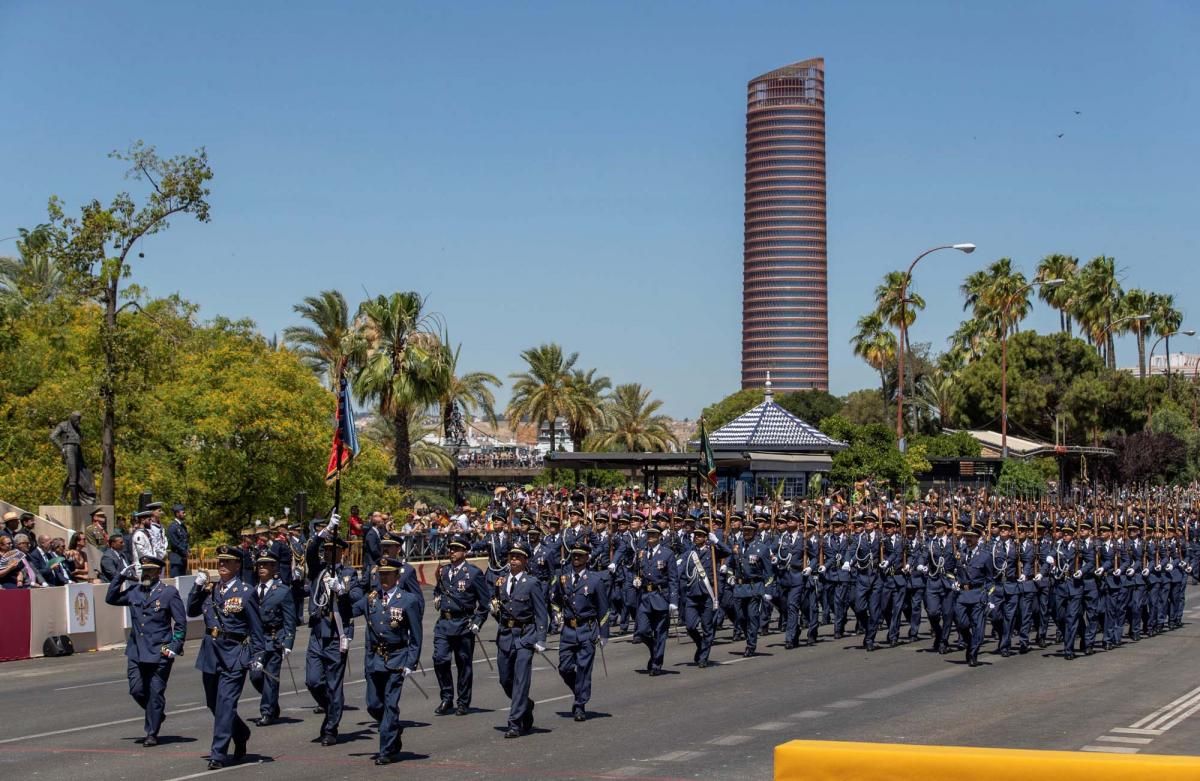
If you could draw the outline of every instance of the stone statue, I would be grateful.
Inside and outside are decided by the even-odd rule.
[[[61,500],[73,506],[90,505],[95,503],[96,495],[93,477],[83,458],[80,424],[82,416],[80,412],[76,411],[71,413],[68,419],[58,424],[50,434],[50,440],[60,449],[67,474],[63,487]]]

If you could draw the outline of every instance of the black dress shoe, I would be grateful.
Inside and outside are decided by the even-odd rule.
[[[521,731],[515,727],[511,727],[505,732],[504,737],[506,739],[513,739],[521,737]]]
[[[374,765],[381,766],[388,765],[398,761],[397,757],[390,755],[377,755],[374,761]]]
[[[321,737],[320,746],[326,747],[335,746],[337,743],[337,736],[332,734],[326,734]]]
[[[224,766],[222,762],[218,760],[210,760],[207,769],[211,771],[212,770],[221,770]]]
[[[587,720],[586,714],[583,708],[575,708],[573,711],[573,718],[575,722],[583,722]]]
[[[967,661],[970,667],[977,667],[981,665],[977,657],[973,655],[968,657]]]
[[[265,727],[270,726],[276,723],[276,719],[271,716],[267,715],[268,716],[262,716],[254,722],[258,727]]]
[[[1068,660],[1068,661],[1076,659],[1075,658],[1075,654],[1072,652],[1066,652],[1064,655],[1064,659]]]
[[[796,648],[796,643],[786,642],[783,646],[785,650],[792,650],[792,649]]]
[[[142,743],[143,747],[155,747],[158,743],[157,737],[153,735],[147,735]]]
[[[1094,647],[1089,647],[1084,651],[1085,656],[1090,656],[1095,654],[1095,650]]]
[[[648,675],[652,677],[658,676],[662,674],[662,670],[652,668],[648,671]]]
[[[1008,649],[1003,649],[1005,650],[1000,651],[1000,656],[1003,658],[1008,658],[1012,656],[1012,651]]]
[[[455,711],[455,715],[459,716],[463,716],[468,715],[469,711],[468,706],[460,704],[457,707]]]
[[[697,662],[697,669],[706,669],[709,665],[709,663],[706,659],[701,661]]]
[[[1018,648],[1018,653],[1022,655],[1026,654],[1030,651],[1028,644],[1021,644]]]
[[[444,715],[448,714],[454,710],[453,703],[448,700],[446,701],[442,701],[435,709],[435,715]]]
[[[317,706],[313,708],[313,713],[319,715],[325,713],[325,709],[321,706]]]
[[[844,638],[844,633],[839,632],[835,632],[833,636],[834,640],[840,640]]]
[[[743,652],[743,658],[749,658],[755,656],[755,650],[748,649]]]

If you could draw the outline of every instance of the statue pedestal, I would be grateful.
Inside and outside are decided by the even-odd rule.
[[[88,505],[82,506],[44,505],[39,507],[36,523],[37,533],[53,536],[63,536],[69,539],[71,533],[85,530],[90,523],[91,515],[97,509],[103,510],[107,517],[107,529],[110,533],[114,527],[115,514],[113,505]]]

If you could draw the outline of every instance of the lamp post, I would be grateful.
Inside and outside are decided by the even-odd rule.
[[[960,243],[949,245],[943,245],[932,248],[923,252],[914,259],[906,271],[901,284],[899,322],[900,320],[900,342],[898,346],[897,403],[896,429],[898,446],[901,453],[905,453],[906,445],[903,429],[904,376],[904,369],[907,335],[906,313],[907,293],[907,288],[917,263],[926,256],[939,250],[954,249],[970,255],[976,248],[976,244],[968,243]]]
[[[1152,361],[1155,350],[1160,342],[1166,341],[1166,367],[1165,371],[1167,382],[1166,394],[1169,398],[1171,387],[1171,375],[1169,341],[1170,337],[1180,335],[1195,336],[1197,332],[1193,329],[1180,329],[1163,334],[1153,343],[1147,361],[1148,364],[1152,366]],[[1147,392],[1148,404],[1148,418],[1152,416],[1153,409],[1151,400]],[[1149,373],[1152,377],[1152,368]]]
[[[1007,396],[1007,343],[1010,313],[1012,308],[1018,300],[1023,298],[1024,294],[1036,287],[1057,288],[1066,282],[1062,278],[1040,281],[1035,281],[1025,285],[1004,300],[1000,310],[1001,346],[1001,409],[1002,459],[1008,459],[1007,431],[1008,425]]]

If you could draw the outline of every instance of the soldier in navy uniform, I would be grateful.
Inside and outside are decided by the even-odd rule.
[[[850,601],[851,573],[844,566],[847,560],[847,546],[850,540],[845,531],[845,521],[840,512],[831,519],[831,529],[822,544],[825,546],[824,559],[824,572],[820,572],[830,596],[829,600],[834,639],[843,639]]]
[[[513,542],[512,536],[506,531],[508,523],[506,514],[500,510],[494,510],[489,515],[489,520],[493,525],[493,530],[487,533],[472,545],[471,552],[483,554],[488,557],[488,567],[485,576],[489,588],[493,586],[496,580],[504,571],[508,556],[509,549]]]
[[[334,513],[327,526],[310,539],[305,555],[310,594],[308,623],[310,630],[306,659],[306,686],[324,717],[320,732],[321,746],[335,746],[344,704],[343,682],[349,646],[353,636],[354,607],[362,597],[362,588],[354,570],[340,563],[340,553],[349,545],[336,534],[341,519]]]
[[[917,569],[921,553],[923,535],[916,520],[908,518],[904,526],[906,552],[905,556],[907,560],[905,571],[907,576],[905,605],[909,620],[907,642],[918,642],[926,584],[926,573]]]
[[[908,541],[898,532],[899,524],[898,519],[890,516],[883,520],[883,556],[881,566],[880,608],[881,619],[886,621],[885,643],[891,648],[900,644],[899,634],[901,619],[907,599],[906,547]]]
[[[1130,538],[1128,542],[1125,574],[1123,581],[1126,593],[1125,600],[1127,615],[1122,617],[1122,624],[1127,617],[1129,625],[1129,638],[1135,642],[1140,641],[1143,628],[1143,616],[1149,572],[1146,542],[1141,538],[1141,520],[1130,521],[1128,532]]]
[[[262,670],[251,670],[249,678],[252,685],[261,695],[257,726],[266,727],[276,722],[280,716],[279,698],[280,676],[284,659],[291,654],[295,638],[297,619],[290,590],[278,577],[279,561],[268,552],[260,555],[257,561],[258,581],[254,588],[264,635],[265,647],[261,658]]]
[[[263,671],[261,660],[265,647],[258,602],[254,590],[238,578],[242,559],[240,551],[229,546],[220,546],[217,551],[219,579],[210,583],[205,572],[198,573],[188,598],[187,615],[193,617],[204,616],[205,633],[195,667],[201,671],[207,706],[214,716],[213,737],[208,766],[210,770],[222,769],[231,759],[237,762],[244,757],[251,731],[237,713],[237,705],[245,684],[247,671]],[[234,747],[232,757],[228,750],[231,739]]]
[[[592,552],[590,545],[579,536],[570,551],[569,570],[559,576],[551,592],[551,603],[558,606],[563,616],[563,627],[559,644],[558,672],[574,695],[572,714],[576,722],[586,721],[586,706],[591,696],[591,680],[597,645],[607,643],[609,632],[607,617],[609,610],[608,585],[603,575],[588,569],[587,565]]]
[[[162,583],[160,577],[164,561],[147,555],[141,559],[141,580],[134,580],[133,565],[123,568],[110,583],[106,595],[106,604],[129,608],[131,629],[126,648],[128,682],[130,695],[145,712],[143,747],[157,746],[159,732],[164,718],[166,689],[175,657],[182,654],[187,620],[182,599],[174,586]]]
[[[173,507],[173,519],[165,532],[168,553],[167,558],[171,578],[188,575],[189,535],[185,521],[185,514],[186,510],[183,504],[175,503]]]
[[[738,619],[746,640],[746,645],[743,656],[750,657],[755,654],[761,619],[761,604],[764,599],[766,582],[771,576],[770,550],[766,543],[757,539],[757,524],[753,519],[742,524],[741,529],[743,535],[741,541],[735,542],[725,568],[737,608]]]
[[[367,701],[367,711],[379,724],[379,750],[374,759],[375,765],[387,765],[397,761],[402,747],[403,730],[399,722],[399,707],[404,680],[412,673],[420,658],[422,639],[423,600],[401,586],[399,577],[403,562],[384,553],[373,569],[379,586],[361,597],[354,612],[365,616],[366,642],[373,652],[367,658],[365,675],[373,681]]]
[[[862,631],[864,636],[862,647],[870,652],[876,649],[876,636],[881,614],[881,570],[884,566],[882,554],[882,536],[875,528],[876,516],[868,511],[861,519],[855,519],[854,525],[861,528],[848,543],[846,560],[843,564],[843,570],[852,573],[853,605],[858,629]]]
[[[550,550],[544,543],[542,539],[542,531],[535,526],[531,526],[527,533],[525,541],[531,552],[526,571],[541,582],[549,592],[549,588],[557,570],[557,550]]]
[[[1123,548],[1123,541],[1113,540],[1113,528],[1107,521],[1100,526],[1101,538],[1098,551],[1100,566],[1095,574],[1103,595],[1104,612],[1101,618],[1103,631],[1102,640],[1104,650],[1108,651],[1121,645],[1121,639],[1125,606],[1125,589],[1123,583],[1123,561],[1127,555]]]
[[[1011,520],[1006,518],[999,522],[999,538],[993,542],[991,548],[994,583],[990,600],[995,606],[993,624],[999,627],[998,641],[996,651],[999,655],[1006,658],[1012,655],[1011,640],[1017,608],[1020,597],[1020,584],[1017,579],[1020,556],[1017,544],[1012,540],[1013,524]]]
[[[436,715],[446,715],[454,709],[457,715],[466,715],[470,709],[473,686],[473,653],[480,629],[486,619],[491,595],[483,571],[465,560],[471,545],[465,537],[459,535],[452,538],[448,546],[450,561],[436,570],[434,593],[434,607],[439,613],[434,628],[433,664],[440,691],[440,703],[435,710]],[[455,690],[451,664],[453,660],[458,675],[457,710],[454,704]]]
[[[950,652],[950,635],[954,620],[955,585],[957,576],[957,564],[958,552],[955,539],[948,533],[948,521],[943,515],[934,519],[934,532],[932,537],[921,545],[916,567],[925,577],[924,609],[929,620],[934,652],[945,655]]]
[[[627,633],[631,619],[636,623],[638,592],[632,585],[634,565],[638,550],[644,544],[630,528],[631,518],[628,514],[623,513],[618,516],[617,525],[618,530],[614,548],[613,559],[608,566],[613,576],[613,589],[621,595],[614,600],[612,625],[618,628],[621,633]]]
[[[1018,557],[1020,573],[1018,577],[1017,630],[1019,642],[1018,652],[1025,655],[1029,650],[1031,642],[1037,638],[1034,628],[1037,615],[1037,603],[1038,591],[1043,579],[1040,572],[1040,561],[1039,548],[1031,533],[1031,527],[1027,520],[1022,519],[1018,524]]]
[[[1082,614],[1084,622],[1082,641],[1085,655],[1095,654],[1095,642],[1100,618],[1103,614],[1104,608],[1103,597],[1097,577],[1096,571],[1098,567],[1098,546],[1096,541],[1091,535],[1093,529],[1089,521],[1079,525],[1079,578],[1082,584]]]
[[[977,525],[965,530],[966,553],[959,561],[956,586],[958,595],[955,606],[955,621],[966,642],[966,659],[969,666],[974,667],[979,666],[978,656],[986,629],[986,620],[989,596],[986,589],[994,577],[991,554],[987,548],[980,543],[981,530]]]
[[[656,676],[661,674],[664,659],[670,616],[678,610],[679,587],[678,570],[673,552],[662,543],[662,529],[652,524],[646,530],[646,546],[638,551],[634,566],[633,584],[638,593],[638,605],[635,634],[637,639],[646,645],[651,653],[647,668],[649,675]]]
[[[698,668],[703,669],[709,667],[709,657],[715,634],[714,622],[718,599],[716,591],[718,587],[712,557],[716,555],[718,560],[729,555],[730,549],[723,544],[716,535],[701,524],[694,527],[692,547],[683,558],[679,573],[679,588],[682,601],[682,618],[689,635],[696,646],[694,662]]]
[[[537,580],[524,571],[530,552],[526,544],[518,542],[510,546],[508,558],[509,572],[497,578],[490,605],[498,623],[496,663],[500,684],[511,701],[505,738],[517,738],[532,731],[535,704],[529,696],[534,653],[544,653],[549,620],[545,590]]]

